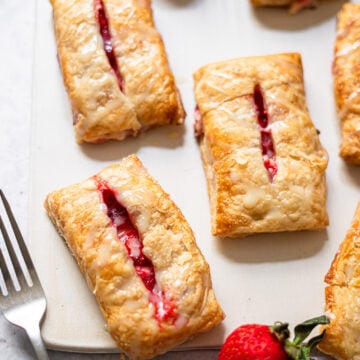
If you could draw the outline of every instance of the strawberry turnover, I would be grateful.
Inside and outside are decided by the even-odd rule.
[[[323,229],[327,224],[325,173],[328,161],[327,153],[320,142],[319,135],[309,115],[306,104],[301,57],[299,53],[284,53],[227,60],[203,66],[194,73],[196,107],[195,112],[195,134],[198,140],[209,193],[211,217],[211,230],[213,235],[224,237],[240,237],[250,234],[268,232]]]
[[[216,299],[213,289],[208,265],[197,245],[192,230],[179,209],[150,175],[136,156],[132,154],[119,163],[108,167],[84,181],[53,192],[47,196],[45,203],[47,213],[68,245],[96,298],[107,325],[107,329],[119,347],[123,351],[132,359],[150,359],[179,345],[199,332],[204,332],[213,328],[223,320],[224,314]]]
[[[97,143],[112,139],[121,140],[128,136],[134,136],[153,127],[172,124],[183,125],[185,114],[177,87],[169,65],[162,37],[156,29],[152,13],[151,0],[136,1],[132,0],[79,0],[70,2],[66,0],[52,0],[55,34],[59,60],[64,82],[72,107],[75,135],[78,143],[88,142]]]

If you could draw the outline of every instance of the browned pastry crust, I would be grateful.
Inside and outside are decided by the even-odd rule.
[[[318,0],[251,0],[251,1],[254,6],[261,7],[267,6],[274,7],[289,7],[289,12],[292,13],[296,13],[302,9],[305,8],[312,7],[316,7],[318,3]]]
[[[208,265],[196,244],[193,233],[181,212],[159,185],[148,173],[136,156],[132,155],[117,164],[106,168],[93,177],[82,182],[54,192],[47,196],[45,206],[49,216],[69,246],[96,297],[107,324],[108,330],[120,348],[133,359],[149,359],[180,344],[199,332],[208,331],[221,322],[224,316],[214,294]],[[144,246],[143,253],[152,261],[156,275],[157,286],[174,305],[177,317],[174,322],[156,318],[154,304],[149,301],[151,295],[138,275],[123,242],[118,239],[116,228],[108,216],[95,179],[100,179],[106,182],[116,194],[116,198],[128,211],[131,221],[137,229]]]
[[[347,162],[360,165],[360,64],[359,60],[360,54],[360,4],[350,3],[345,3],[338,14],[337,33],[335,44],[333,69],[334,81],[334,89],[342,131],[342,143],[340,147],[340,155]]]
[[[325,336],[319,346],[322,351],[331,355],[336,359],[343,360],[354,360],[360,358],[360,344],[359,340],[360,328],[360,242],[360,202],[356,210],[352,224],[339,248],[337,253],[325,278],[325,280],[328,285],[325,290],[326,311],[330,319],[330,324],[325,326],[326,332]]]
[[[185,116],[179,93],[169,66],[162,38],[155,28],[151,7],[151,0],[102,0],[112,39],[113,51],[124,82],[124,90],[120,89],[117,79],[104,50],[104,45],[94,7],[94,0],[51,0],[53,7],[54,21],[59,61],[61,66],[64,81],[73,109],[75,134],[78,142],[99,142],[109,139],[119,140],[154,126],[170,124],[182,124]]]
[[[238,237],[253,233],[313,229],[323,229],[327,224],[325,172],[328,160],[327,154],[321,144],[316,130],[308,114],[305,97],[301,59],[298,53],[288,53],[264,56],[241,58],[207,65],[194,72],[195,96],[202,119],[202,135],[200,135],[200,149],[207,180],[211,211],[212,233],[217,236]],[[270,121],[269,127],[272,133],[275,149],[275,154],[278,171],[271,182],[264,164],[260,143],[260,131],[257,119],[254,95],[254,88],[257,84],[261,86]]]

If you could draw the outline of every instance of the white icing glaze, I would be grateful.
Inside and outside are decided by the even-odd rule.
[[[339,118],[342,119],[348,115],[349,114],[351,105],[356,101],[360,94],[360,89],[355,89],[348,97],[344,102],[341,109],[339,113]]]
[[[347,56],[352,52],[359,48],[360,46],[360,40],[357,41],[347,46],[336,52],[335,57],[346,56]]]
[[[253,208],[264,198],[265,194],[265,193],[262,189],[258,188],[252,188],[244,195],[243,200],[243,204],[245,208],[249,209]]]

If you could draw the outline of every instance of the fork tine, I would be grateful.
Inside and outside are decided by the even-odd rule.
[[[5,249],[2,249],[7,256],[7,260],[4,255],[5,261],[4,266],[8,267],[8,272],[13,271],[10,275],[14,287],[17,292],[22,287],[26,286],[27,282],[24,276],[24,269],[19,260],[18,254],[15,249],[14,244],[10,237],[4,222],[0,215],[0,226],[3,237]],[[4,196],[0,188],[0,194],[3,206],[5,208],[6,214],[13,232],[18,242],[17,233],[16,235],[15,230],[19,231],[19,229],[14,229],[12,221],[13,221],[13,215],[10,208],[9,211],[9,205],[4,202]],[[7,281],[7,290],[9,291],[12,289],[10,281],[8,276]],[[18,250],[19,252],[19,244],[17,242]],[[10,215],[8,214],[10,210]],[[5,252],[6,249],[7,255]]]
[[[11,276],[9,271],[8,268],[7,262],[4,255],[4,251],[3,246],[5,246],[5,244],[1,247],[0,256],[0,268],[2,275],[5,288],[2,287],[1,291],[4,296],[6,296],[9,292],[9,288],[11,288]],[[1,230],[3,227],[3,222],[1,216],[0,218],[0,222]]]
[[[0,231],[2,236],[0,256],[1,284],[2,298],[0,295],[0,302],[1,310],[5,318],[11,323],[23,328],[27,333],[39,360],[48,360],[48,356],[46,348],[42,338],[39,326],[46,310],[46,298],[26,245],[9,204],[2,190],[0,188],[0,200],[1,210],[3,217],[0,216]],[[7,231],[7,227],[12,230],[11,234]]]
[[[7,215],[17,242],[18,247],[23,260],[22,264],[20,263],[17,255],[14,249],[14,245],[11,241],[6,230],[4,225],[2,230],[5,242],[9,252],[10,257],[14,267],[18,282],[21,287],[26,286],[32,286],[34,280],[37,280],[37,275],[31,258],[23,237],[14,216],[9,203],[6,198],[2,190],[0,188],[0,196]],[[27,274],[28,278],[25,278]]]
[[[11,264],[8,264],[8,269],[10,265],[11,266],[15,273],[15,278],[13,279],[14,285],[17,290],[19,290],[19,287],[25,286],[27,282],[25,278],[23,269],[20,263],[18,256],[15,251],[14,245],[10,238],[10,237],[3,220],[1,216],[0,217],[0,226],[3,237],[8,254],[9,255]]]
[[[20,249],[24,259],[25,263],[28,264],[29,269],[34,269],[34,266],[31,258],[20,230],[13,214],[10,206],[2,190],[0,188],[0,195],[11,224],[13,228],[14,233],[19,244]]]

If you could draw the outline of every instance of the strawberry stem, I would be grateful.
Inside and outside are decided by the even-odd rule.
[[[290,332],[288,328],[289,323],[283,323],[278,321],[276,322],[275,322],[273,326],[270,326],[270,332],[276,335],[277,339],[281,342],[285,342],[290,336]]]
[[[329,318],[323,315],[305,321],[294,328],[294,337],[293,341],[289,340],[290,334],[287,323],[276,322],[274,325],[269,327],[271,332],[275,334],[279,340],[284,344],[284,348],[290,359],[299,360],[311,360],[310,353],[313,348],[321,341],[325,333],[325,331],[318,335],[312,338],[306,343],[303,342],[310,334],[315,327],[319,325],[329,324]]]

